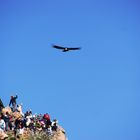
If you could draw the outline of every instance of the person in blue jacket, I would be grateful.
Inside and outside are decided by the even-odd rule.
[[[16,110],[16,99],[18,98],[17,94],[15,97],[13,96],[12,95],[10,100],[9,107],[12,103],[12,111],[15,112]]]

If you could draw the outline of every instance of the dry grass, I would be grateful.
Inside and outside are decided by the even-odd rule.
[[[21,136],[16,137],[18,138],[15,137],[13,132],[12,131],[7,133],[8,137],[8,139],[6,140],[53,140],[54,139],[54,135],[48,136],[50,135],[48,135],[44,132],[38,132],[34,134],[33,132],[29,131],[30,132],[25,131],[25,133]]]

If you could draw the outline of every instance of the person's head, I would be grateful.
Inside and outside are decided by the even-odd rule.
[[[58,120],[57,119],[53,119],[53,122],[57,124],[58,122]]]
[[[11,99],[15,98],[13,97],[15,96],[11,96]]]
[[[7,113],[6,111],[6,115],[9,115],[8,111]]]
[[[32,115],[32,111],[30,109],[29,114]]]

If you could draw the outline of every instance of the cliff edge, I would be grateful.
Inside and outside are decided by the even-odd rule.
[[[58,124],[58,120],[56,119],[51,119],[49,114],[48,113],[42,114],[32,114],[32,112],[31,110],[27,111],[24,113],[22,111],[22,106],[18,104],[14,111],[12,110],[14,109],[9,106],[6,107],[2,106],[1,105],[0,120],[0,140],[41,140],[67,140],[66,134],[64,129]]]

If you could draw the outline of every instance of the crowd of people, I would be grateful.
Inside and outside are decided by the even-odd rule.
[[[58,125],[58,121],[55,119],[51,120],[50,116],[48,113],[42,114],[33,114],[31,110],[29,110],[24,113],[22,111],[21,105],[17,105],[16,101],[18,97],[17,95],[15,96],[11,96],[11,98],[9,104],[9,108],[5,111],[4,112],[1,108],[0,119],[0,132],[5,134],[10,131],[12,131],[13,132],[15,137],[20,137],[26,131],[24,130],[29,131],[33,133],[42,132],[46,133],[46,135],[52,135],[58,130],[60,126]],[[2,108],[4,109],[4,105]],[[17,115],[12,115],[15,114]],[[8,138],[8,135],[7,136]]]

